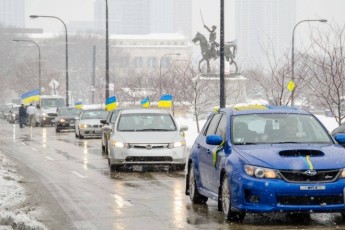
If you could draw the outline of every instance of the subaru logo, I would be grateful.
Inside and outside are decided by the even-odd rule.
[[[152,149],[152,146],[150,145],[146,145],[146,149]]]
[[[314,170],[305,170],[307,171],[303,172],[304,175],[309,176],[314,176],[318,173]]]

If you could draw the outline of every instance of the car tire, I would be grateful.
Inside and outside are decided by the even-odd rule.
[[[232,221],[243,221],[244,218],[246,213],[245,212],[241,212],[233,211],[231,208],[231,191],[228,176],[226,175],[224,175],[221,185],[219,197],[221,198],[217,201],[220,202],[221,202],[221,208],[226,219]]]
[[[111,164],[110,165],[110,170],[115,172],[119,172],[121,167],[122,166]]]
[[[56,132],[59,133],[61,131],[57,128],[56,127]]]
[[[190,198],[192,202],[192,203],[199,204],[203,204],[207,202],[208,198],[208,197],[201,195],[198,190],[195,179],[194,169],[193,162],[190,168],[188,173],[189,177],[188,179],[189,183],[189,192]]]
[[[79,130],[79,135],[78,135],[80,139],[83,139],[85,137],[81,135]]]

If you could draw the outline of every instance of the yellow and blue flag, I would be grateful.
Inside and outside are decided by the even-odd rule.
[[[25,105],[27,105],[35,101],[36,101],[36,102],[40,100],[40,91],[38,88],[37,90],[33,90],[23,94],[21,96],[22,103]]]
[[[150,106],[150,101],[149,97],[147,97],[141,101],[141,106],[145,108],[149,108]]]
[[[115,109],[116,109],[117,105],[116,97],[114,96],[110,97],[106,99],[105,107],[107,111],[111,111]]]
[[[75,102],[75,107],[79,109],[82,109],[83,106],[81,101],[77,101],[79,102]]]
[[[170,108],[172,105],[173,96],[170,94],[166,94],[162,95],[159,102],[158,103],[158,107],[161,107]]]

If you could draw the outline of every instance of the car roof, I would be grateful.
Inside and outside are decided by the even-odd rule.
[[[296,107],[286,106],[265,105],[251,105],[247,106],[235,106],[231,108],[224,108],[219,110],[231,113],[233,115],[251,114],[255,113],[270,114],[275,113],[279,113],[306,114],[310,114],[310,113],[302,109]]]
[[[165,114],[171,114],[170,110],[161,109],[157,109],[141,108],[130,108],[126,109],[122,109],[120,112],[122,113],[120,114],[125,114],[142,113],[148,113]]]

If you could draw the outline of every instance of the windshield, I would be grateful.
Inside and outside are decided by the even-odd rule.
[[[117,128],[118,131],[177,131],[176,126],[170,114],[148,113],[134,113],[132,114],[124,114],[120,116]]]
[[[243,115],[233,116],[231,131],[232,141],[235,144],[249,144],[272,143],[333,143],[325,128],[320,124],[316,118],[310,115],[288,114],[251,114],[247,115]]]
[[[65,103],[63,98],[43,98],[45,99],[41,99],[41,107],[46,108],[62,107],[65,106]]]
[[[104,110],[86,110],[82,112],[81,120],[82,118],[82,120],[87,119],[106,119],[108,114],[108,111]]]
[[[80,114],[81,110],[76,108],[59,108],[58,115],[59,116],[78,116]]]

